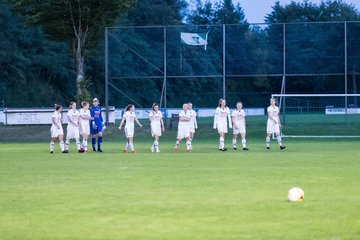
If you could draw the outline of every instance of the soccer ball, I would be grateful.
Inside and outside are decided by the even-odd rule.
[[[291,188],[288,192],[288,197],[289,201],[294,202],[302,201],[304,198],[304,192],[301,188],[297,187],[295,187]]]

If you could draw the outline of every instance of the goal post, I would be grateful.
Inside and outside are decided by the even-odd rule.
[[[284,137],[299,138],[360,138],[360,94],[272,94],[273,97],[278,99],[281,118],[284,123],[282,129],[282,134]]]

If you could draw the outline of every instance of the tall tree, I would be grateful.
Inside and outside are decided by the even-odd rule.
[[[102,28],[106,26],[112,25],[118,16],[123,13],[133,4],[134,0],[88,0],[84,1],[78,0],[65,0],[61,1],[57,0],[10,0],[13,4],[14,8],[26,17],[29,23],[41,26],[45,32],[51,39],[67,41],[72,47],[76,62],[76,79],[78,96],[82,94],[87,90],[80,87],[84,85],[82,81],[85,81],[85,58],[87,51],[96,45],[103,33]]]
[[[323,74],[323,76],[293,77],[287,84],[287,89],[291,91],[302,92],[343,92],[343,78],[332,75],[344,73],[344,49],[345,51],[344,32],[345,28],[343,23],[336,22],[332,23],[332,21],[356,21],[360,19],[360,15],[354,6],[341,0],[332,1],[328,0],[323,2],[318,5],[306,0],[299,3],[295,2],[285,5],[281,5],[278,1],[273,7],[273,11],[265,17],[267,23],[271,24],[266,31],[269,42],[268,47],[269,53],[273,52],[274,60],[274,68],[282,67],[282,44],[278,44],[282,41],[283,35],[283,29],[274,23],[293,23],[286,26],[286,71],[290,74]],[[352,39],[359,39],[359,34],[356,30],[356,24],[348,23],[348,51],[349,55],[360,54],[359,49]],[[353,57],[349,63],[356,63]],[[352,68],[356,68],[356,64],[353,64]]]
[[[72,89],[75,89],[75,83],[69,79],[75,76],[71,66],[72,64],[69,47],[65,43],[49,41],[39,27],[27,27],[22,16],[11,11],[10,6],[3,2],[0,2],[0,67],[0,99],[5,101],[7,106],[13,107],[36,106],[50,106],[56,103],[62,103],[71,99],[77,93]]]

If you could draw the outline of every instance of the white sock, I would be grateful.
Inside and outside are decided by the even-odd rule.
[[[155,146],[156,151],[159,151],[159,142],[158,141],[154,141],[153,146]]]
[[[187,150],[190,150],[191,148],[191,141],[189,140],[188,139],[186,143],[187,145]]]
[[[61,151],[64,151],[64,141],[60,141],[59,146],[60,144]]]
[[[246,139],[242,139],[242,144],[243,148],[246,148]]]
[[[86,152],[87,150],[87,139],[83,139],[83,147]]]
[[[266,147],[269,147],[270,145],[270,138],[268,135],[266,138]]]
[[[81,146],[80,145],[80,141],[77,137],[76,141],[76,145],[78,150],[80,150]]]
[[[280,135],[276,137],[277,139],[277,143],[278,141],[279,146],[282,146],[282,139]]]
[[[132,152],[133,150],[134,152],[134,144],[132,143],[130,143],[129,146]]]
[[[233,148],[236,148],[237,146],[237,139],[233,139],[232,142]]]
[[[219,142],[219,148],[222,149],[225,147],[224,138],[222,137],[220,137]]]
[[[129,147],[129,143],[127,141],[124,149],[127,150],[128,150]]]
[[[54,148],[55,142],[52,142],[51,140],[50,145],[50,151],[53,152]]]
[[[175,146],[177,149],[178,147],[178,146],[180,142],[181,141],[177,140]]]
[[[65,150],[69,151],[67,150],[69,150],[70,139],[66,139],[65,144]]]

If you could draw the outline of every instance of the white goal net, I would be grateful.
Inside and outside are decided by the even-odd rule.
[[[272,96],[278,99],[280,111],[280,118],[282,122],[282,134],[284,137],[301,138],[360,138],[360,94],[272,94]]]

